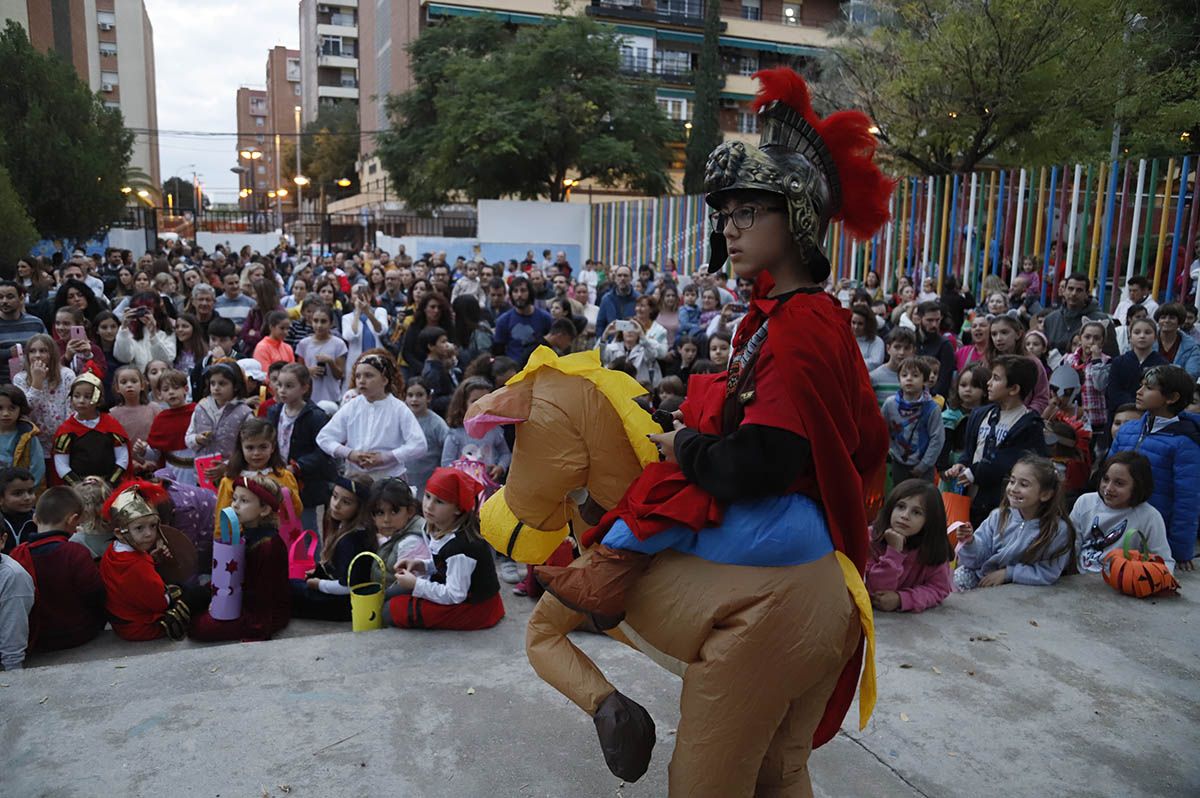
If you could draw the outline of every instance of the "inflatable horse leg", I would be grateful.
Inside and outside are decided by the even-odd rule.
[[[671,552],[658,555],[632,595],[627,622],[654,647],[687,663],[681,700],[681,718],[669,771],[671,796],[810,795],[807,762],[815,730],[846,661],[858,645],[859,622],[834,554],[800,566],[761,568],[722,565]]]
[[[614,775],[631,782],[640,778],[648,768],[655,739],[654,723],[645,709],[615,689],[591,660],[568,639],[567,635],[583,623],[585,615],[568,608],[550,594],[545,594],[535,608],[527,626],[526,645],[528,659],[538,675],[593,718],[606,762]],[[629,644],[623,635],[612,635]]]

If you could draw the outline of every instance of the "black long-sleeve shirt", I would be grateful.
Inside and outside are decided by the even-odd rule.
[[[812,451],[808,439],[786,430],[762,425],[743,424],[728,436],[707,435],[692,429],[682,429],[675,436],[676,457],[686,478],[703,489],[719,501],[728,502],[785,494],[797,478],[812,470]]]

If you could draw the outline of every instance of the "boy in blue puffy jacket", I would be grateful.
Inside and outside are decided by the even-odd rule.
[[[1130,450],[1140,452],[1150,460],[1154,477],[1154,491],[1149,501],[1162,515],[1166,524],[1168,541],[1179,570],[1192,571],[1200,510],[1200,416],[1183,411],[1191,401],[1195,388],[1192,378],[1180,366],[1166,365],[1148,369],[1136,394],[1136,407],[1145,415],[1121,426],[1109,454]]]

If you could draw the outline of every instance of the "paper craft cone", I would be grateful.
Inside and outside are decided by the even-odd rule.
[[[221,513],[221,540],[213,543],[213,551],[210,614],[215,620],[225,621],[238,619],[241,613],[243,576],[245,564],[245,546],[240,535],[240,525],[233,509],[225,508]]]

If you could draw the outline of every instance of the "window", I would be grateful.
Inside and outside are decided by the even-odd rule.
[[[99,28],[105,31],[109,31],[115,28],[116,21],[115,12],[109,11],[97,11],[97,23]]]
[[[801,24],[800,19],[800,5],[796,3],[783,3],[783,23],[789,25],[797,25]]]
[[[264,117],[255,117],[256,126],[261,128],[265,126],[265,121]]]
[[[689,117],[688,112],[688,103],[687,99],[658,97],[656,101],[660,108],[662,108],[668,118],[680,122],[687,121]]]
[[[330,18],[330,24],[337,26],[343,26],[352,27],[356,25],[355,14],[351,11],[346,11],[333,13]]]
[[[104,106],[109,109],[120,109],[120,103],[116,101],[105,101]]]
[[[373,159],[368,165],[368,173],[372,175],[376,174],[377,166],[376,162]]]
[[[294,96],[300,97],[302,92],[300,83],[297,83],[293,86]]]
[[[688,73],[692,70],[691,53],[683,51],[660,50],[658,54],[658,70],[661,74],[670,75],[679,75]]]
[[[99,51],[102,56],[116,56],[118,52],[116,43],[112,42],[99,42]]]
[[[257,165],[256,171],[258,175],[266,175],[266,167],[263,165]]]
[[[660,14],[698,18],[702,16],[702,0],[658,0],[657,7]]]
[[[259,134],[254,138],[256,138],[256,142],[259,144],[263,144],[265,141],[265,137],[263,134]]]
[[[321,55],[338,56],[342,55],[342,47],[343,41],[341,37],[329,36],[321,36]]]
[[[752,20],[761,20],[761,4],[760,0],[741,0],[741,14],[743,19]]]
[[[286,66],[286,79],[289,81],[301,81],[301,76],[300,63],[298,59],[287,59]]]
[[[741,111],[738,114],[738,132],[752,134],[759,132],[758,125],[758,116],[756,113]]]
[[[113,86],[119,85],[119,80],[118,73],[113,71],[101,71],[101,83]]]
[[[756,54],[752,55],[743,55],[738,57],[738,74],[744,76],[748,76],[752,75],[760,69],[760,57]]]

